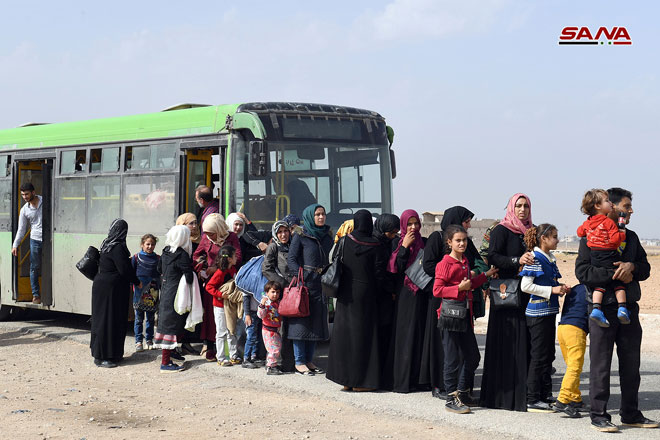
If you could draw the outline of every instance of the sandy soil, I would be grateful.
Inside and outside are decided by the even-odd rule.
[[[458,439],[477,439],[486,437],[463,430],[357,408],[331,400],[323,400],[299,391],[277,389],[277,377],[271,390],[259,389],[246,378],[229,377],[222,369],[194,368],[205,361],[193,356],[190,370],[175,374],[159,374],[157,352],[149,352],[130,357],[127,365],[108,370],[95,367],[91,361],[88,347],[76,342],[0,329],[0,430],[2,438],[35,439],[157,438],[162,439],[208,438],[217,437],[241,438],[332,439],[383,438],[435,438],[447,436]],[[321,376],[307,379],[325,381]]]

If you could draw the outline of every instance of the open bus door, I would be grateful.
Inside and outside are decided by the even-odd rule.
[[[14,162],[12,190],[14,196],[12,202],[12,209],[15,214],[12,221],[12,237],[16,236],[20,211],[25,202],[21,197],[20,188],[23,183],[31,182],[35,188],[35,193],[42,196],[42,242],[41,275],[39,279],[42,305],[47,306],[52,305],[52,202],[53,162],[51,158],[43,160],[18,160]],[[30,229],[19,243],[17,257],[12,259],[13,297],[14,301],[32,303],[32,291],[30,281]]]
[[[224,199],[224,187],[222,177],[224,176],[226,145],[220,145],[211,147],[207,146],[200,148],[194,148],[193,144],[185,145],[181,159],[181,164],[182,176],[181,181],[180,213],[189,212],[194,214],[198,213],[199,207],[195,198],[196,188],[200,185],[205,185],[213,189],[213,195],[220,199],[221,213]]]

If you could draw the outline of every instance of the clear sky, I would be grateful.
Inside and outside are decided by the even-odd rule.
[[[534,223],[553,222],[563,234],[572,234],[585,217],[578,211],[583,191],[593,187],[623,186],[633,192],[634,213],[630,227],[644,237],[660,237],[660,200],[657,194],[660,181],[660,24],[660,7],[657,1],[533,1],[497,0],[285,1],[181,1],[41,2],[26,0],[3,5],[0,50],[0,128],[10,128],[29,121],[58,122],[152,112],[183,101],[215,104],[254,101],[297,101],[330,103],[378,110],[395,130],[398,176],[394,182],[395,208],[437,212],[456,204],[465,205],[480,217],[501,217],[510,195],[520,191],[530,195]],[[633,46],[559,46],[558,38],[564,26],[626,26]]]

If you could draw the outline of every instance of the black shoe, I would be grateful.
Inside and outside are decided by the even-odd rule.
[[[265,360],[261,359],[253,359],[252,362],[259,368],[264,367],[265,365]]]
[[[273,366],[275,367],[267,367],[266,372],[267,375],[282,375],[283,373],[278,366]]]
[[[109,360],[99,360],[95,359],[95,363],[98,367],[105,368],[113,368],[117,367],[117,364]],[[99,362],[97,364],[97,361],[101,361]]]
[[[550,394],[550,395],[547,396],[541,399],[541,401],[551,405],[557,401],[557,399]]]
[[[242,368],[253,369],[257,369],[260,367],[257,365],[253,362],[249,360],[245,360],[242,364]]]
[[[599,420],[592,420],[591,423],[592,428],[593,428],[601,432],[617,432],[619,431],[618,427],[609,421],[605,419],[601,419]]]
[[[461,402],[465,405],[469,407],[478,407],[479,405],[479,400],[473,397],[471,393],[468,391],[458,391],[458,396]]]
[[[445,407],[446,411],[458,414],[467,414],[471,412],[470,408],[463,403],[458,396],[458,392],[454,392],[448,395],[447,400]]]
[[[646,428],[657,428],[660,426],[658,422],[649,419],[643,416],[640,417],[640,418],[634,421],[630,422],[624,422],[622,419],[622,425],[631,427]]]
[[[573,407],[580,413],[590,413],[590,407],[583,401],[579,402],[571,402],[569,405]]]
[[[170,356],[173,360],[174,359],[182,361],[185,361],[185,357],[177,350],[173,350],[170,352]]]
[[[539,401],[534,402],[530,403],[527,403],[527,411],[529,412],[544,413],[552,413],[556,411],[549,405],[549,404],[539,400]]]
[[[432,391],[432,397],[439,398],[439,399],[446,400],[448,396],[445,390],[437,387],[434,387]]]
[[[581,418],[582,416],[574,406],[560,402],[558,399],[552,406],[556,410],[564,413],[570,418]]]

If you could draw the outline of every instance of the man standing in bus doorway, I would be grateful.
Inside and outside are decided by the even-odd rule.
[[[205,218],[209,215],[215,213],[219,213],[219,203],[218,199],[214,199],[211,188],[205,185],[201,185],[196,188],[195,198],[200,208],[197,215],[198,219],[198,225],[202,225]]]
[[[42,196],[36,195],[34,187],[32,183],[28,182],[21,185],[20,189],[21,195],[25,202],[24,206],[20,209],[18,228],[17,234],[13,243],[12,252],[13,256],[17,256],[19,246],[27,232],[27,225],[30,224],[30,280],[33,299],[33,304],[41,304],[39,278],[41,274],[42,254]]]

